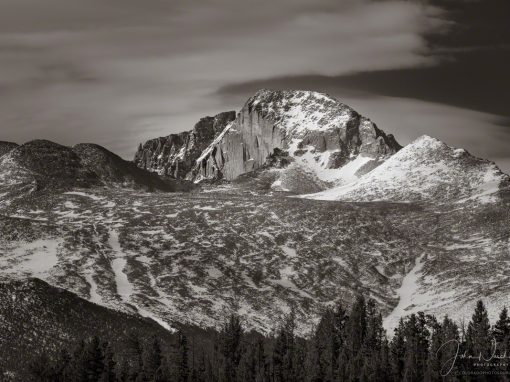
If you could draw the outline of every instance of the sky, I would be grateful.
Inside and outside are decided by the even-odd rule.
[[[328,93],[370,118],[385,132],[394,134],[402,145],[424,134],[434,136],[453,146],[463,147],[475,155],[493,160],[506,172],[510,172],[510,76],[507,71],[510,66],[510,2],[505,0],[145,0],[1,0],[0,5],[0,139],[20,143],[41,137],[68,145],[84,142],[98,143],[130,160],[139,143],[151,138],[191,129],[199,118],[228,110],[239,110],[249,96],[261,88],[314,90]]]

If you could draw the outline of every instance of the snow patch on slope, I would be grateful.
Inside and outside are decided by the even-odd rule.
[[[59,247],[62,241],[59,239],[39,239],[34,241],[26,243],[20,242],[12,252],[5,250],[0,258],[0,269],[7,274],[17,277],[25,275],[46,279],[50,277],[53,269],[58,265],[58,253]]]
[[[325,182],[332,183],[337,185],[342,184],[342,185],[350,183],[358,179],[357,173],[360,169],[374,158],[360,154],[343,166],[339,168],[328,168],[330,157],[331,155],[339,152],[339,150],[327,150],[323,152],[316,152],[314,146],[309,146],[304,149],[299,150],[298,147],[302,140],[300,139],[294,139],[289,146],[289,153],[296,163],[307,171],[316,175],[321,180]]]
[[[137,305],[133,298],[136,293],[136,289],[132,282],[129,279],[127,272],[128,263],[124,253],[122,253],[117,230],[110,230],[109,238],[108,242],[113,252],[116,257],[112,260],[111,265],[115,278],[117,293],[119,295],[123,302],[135,306],[139,314],[144,317],[147,317],[155,321],[167,330],[174,331],[174,329],[166,322],[152,312]]]
[[[398,325],[399,319],[411,313],[409,310],[413,305],[418,303],[417,299],[416,299],[419,286],[419,279],[423,266],[423,259],[426,254],[422,254],[419,258],[416,259],[414,267],[410,271],[403,279],[401,286],[396,292],[399,297],[399,301],[398,304],[390,314],[383,320],[383,325],[390,334]]]

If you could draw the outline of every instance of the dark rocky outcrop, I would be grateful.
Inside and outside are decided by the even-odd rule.
[[[236,116],[234,111],[219,114],[213,117],[204,117],[197,123],[191,131],[166,136],[150,140],[140,145],[135,155],[134,162],[138,167],[166,176],[178,179],[184,179],[194,166],[196,161],[201,154]]]
[[[187,191],[192,187],[191,183],[169,179],[163,179],[156,174],[139,168],[133,163],[125,160],[101,146],[94,144],[79,144],[72,148],[45,140],[35,140],[13,148],[0,158],[0,188],[11,191],[22,190],[30,192],[71,189],[76,188],[88,188],[98,186],[118,186],[134,188],[151,191],[155,190],[170,191]]]
[[[0,165],[0,171],[7,172],[19,175],[20,184],[23,178],[28,182],[33,182],[37,190],[45,188],[57,188],[88,187],[101,184],[99,177],[92,171],[84,166],[80,158],[71,148],[46,140],[33,140],[13,149],[7,154],[3,156]]]

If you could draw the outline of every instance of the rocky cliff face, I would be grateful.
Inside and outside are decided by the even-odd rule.
[[[193,167],[197,159],[201,154],[210,144],[236,116],[234,111],[219,114],[213,117],[205,117],[200,120],[191,131],[171,135],[150,140],[140,145],[135,155],[134,162],[139,167],[163,175],[183,180]]]
[[[307,91],[281,91],[261,90],[248,100],[234,121],[228,124],[197,160],[196,164],[188,178],[197,181],[205,179],[220,179],[233,180],[242,174],[258,169],[265,165],[268,158],[277,149],[286,150],[292,163],[322,181],[336,184],[346,182],[347,178],[369,162],[380,162],[398,151],[401,147],[391,135],[387,135],[368,119],[360,115],[350,107],[325,94]],[[356,171],[346,174],[338,170],[357,160]]]

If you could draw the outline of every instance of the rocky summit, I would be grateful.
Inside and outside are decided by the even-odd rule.
[[[291,169],[298,168],[314,181],[337,184],[355,176],[360,167],[372,168],[399,150],[400,146],[391,135],[387,135],[368,119],[362,116],[348,106],[325,94],[307,91],[281,91],[261,90],[248,100],[238,115],[200,156],[189,178],[195,180],[223,178],[230,181],[241,175],[260,168],[266,164],[269,157],[278,150],[288,155]],[[283,180],[275,181],[275,187],[286,188],[285,177],[281,176]],[[340,171],[346,166],[351,168],[347,171]]]
[[[325,94],[308,91],[283,91],[261,90],[248,100],[236,117],[233,111],[202,119],[192,131],[151,140],[140,146],[134,160],[139,167],[177,178],[185,178],[196,182],[216,179],[233,180],[242,175],[258,169],[270,167],[275,155],[284,157],[289,166],[273,174],[273,189],[300,192],[293,181],[295,173],[302,177],[301,186],[306,183],[313,184],[316,189],[325,189],[328,185],[345,183],[374,168],[401,148],[392,135],[387,135],[367,118],[362,116],[348,106]]]

